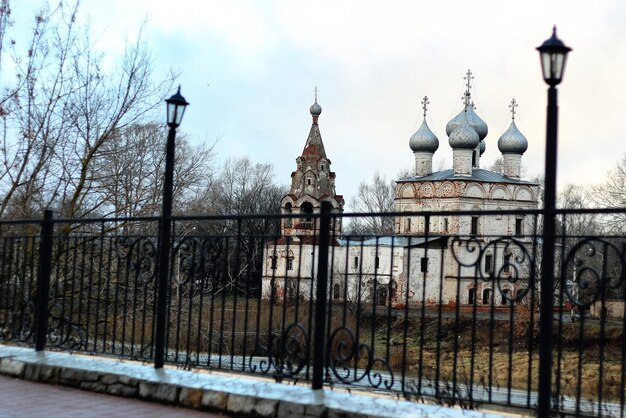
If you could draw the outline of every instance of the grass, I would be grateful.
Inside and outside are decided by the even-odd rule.
[[[376,361],[373,368],[381,368],[380,358],[387,362],[397,379],[401,374],[401,368],[406,367],[407,378],[421,377],[445,382],[524,390],[536,390],[538,378],[538,331],[536,321],[531,329],[528,315],[520,314],[513,323],[483,319],[473,322],[471,316],[444,318],[439,322],[438,318],[409,319],[405,346],[404,323],[402,319],[361,316],[359,322],[353,311],[336,306],[331,317],[330,331],[342,328],[331,343],[329,351],[336,365],[363,368]],[[294,323],[302,324],[302,329],[291,328],[291,341],[302,350],[313,347],[312,314],[310,302],[302,302],[298,305],[279,303],[272,305],[265,301],[225,298],[205,299],[201,308],[198,301],[174,303],[170,310],[169,346],[172,351],[195,353],[209,352],[215,354],[272,356],[276,358],[285,353],[289,339],[281,339],[284,329]],[[600,392],[604,399],[620,399],[622,369],[621,362],[622,328],[618,324],[606,327],[603,336],[597,322],[589,322],[581,332],[580,324],[566,324],[561,330],[555,329],[554,376],[558,376],[561,396],[577,396],[579,386],[581,399],[597,399]],[[371,347],[371,359],[363,346]],[[362,346],[357,359],[354,355],[358,346]],[[561,344],[561,358],[557,353],[557,344]],[[127,328],[133,321],[125,321]],[[600,379],[600,366],[604,370]],[[348,333],[343,326],[353,331]]]
[[[349,367],[365,368],[372,364],[375,369],[382,369],[386,362],[398,379],[404,366],[408,378],[422,377],[447,382],[524,390],[536,390],[538,375],[538,326],[536,318],[531,328],[529,312],[516,313],[514,322],[477,319],[474,323],[471,316],[420,319],[412,317],[406,323],[402,318],[364,315],[341,305],[334,305],[330,319],[330,332],[342,328],[330,345],[331,360]],[[169,309],[170,321],[168,343],[170,351],[192,355],[186,359],[194,359],[194,352],[228,355],[278,356],[297,346],[301,351],[290,353],[300,357],[299,361],[310,362],[306,352],[313,346],[313,325],[314,305],[305,300],[297,306],[293,303],[271,303],[259,300],[205,295],[202,302],[199,297],[174,299]],[[583,329],[580,323],[564,323],[561,329],[555,326],[554,353],[554,386],[564,396],[580,396],[582,400],[597,399],[601,393],[604,399],[619,399],[624,389],[622,385],[622,347],[623,339],[621,322],[609,323],[602,329],[597,321],[586,321]],[[91,311],[91,319],[98,318],[98,340],[103,341],[105,322],[107,347],[115,341],[117,351],[109,353],[127,356],[137,343],[142,345],[143,355],[149,355],[152,342],[152,306],[149,302],[147,310],[137,306],[125,310],[118,306],[116,312],[108,305],[105,317],[104,304],[99,307],[100,312]],[[302,328],[291,328],[290,338],[285,338],[283,331],[293,323],[300,323]],[[89,338],[93,338],[95,328],[93,324],[89,327]],[[122,340],[126,344],[124,353],[120,352]]]

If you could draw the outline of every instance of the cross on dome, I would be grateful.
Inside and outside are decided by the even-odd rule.
[[[512,120],[514,121],[516,112],[515,108],[518,107],[517,101],[513,98],[509,106],[512,116]]]
[[[464,78],[465,81],[466,79],[466,90],[463,97],[462,96],[466,110],[470,105],[470,100],[471,96],[470,92],[471,86],[471,80],[475,78],[474,77],[470,69],[468,69]]]
[[[475,78],[474,77],[470,69],[468,69],[464,78],[465,81],[466,79],[466,84],[468,93],[471,88],[471,80]]]
[[[430,103],[427,96],[424,96],[423,100],[421,101],[423,112],[424,119],[426,117],[427,109],[427,107]]]
[[[316,85],[314,89],[314,94],[315,102],[317,102],[318,96],[318,89]]]

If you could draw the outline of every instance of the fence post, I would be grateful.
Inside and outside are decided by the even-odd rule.
[[[332,205],[328,202],[321,202],[321,210],[319,240],[319,250],[317,276],[314,333],[313,358],[313,366],[312,389],[316,390],[323,388],[323,383],[324,371],[326,363],[326,328],[327,300],[328,260],[330,229],[330,216]]]
[[[38,272],[36,302],[35,321],[35,347],[36,351],[43,351],[45,347],[48,324],[48,304],[50,284],[52,250],[53,230],[54,226],[53,221],[53,212],[50,210],[45,210],[43,220],[41,225]]]

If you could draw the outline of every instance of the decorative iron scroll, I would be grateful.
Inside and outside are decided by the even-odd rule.
[[[269,374],[272,370],[274,377],[278,380],[285,378],[293,378],[298,376],[309,363],[310,353],[310,340],[307,332],[303,325],[295,323],[287,327],[282,334],[270,333],[267,346],[258,346],[251,356],[248,363],[250,370],[254,372],[258,371],[263,374]],[[263,357],[263,359],[257,362],[254,358]]]
[[[221,238],[217,237],[185,237],[173,247],[173,258],[174,270],[178,285],[192,285],[197,289],[203,291],[210,291],[215,288],[218,288],[223,275],[224,259],[223,243]]]
[[[118,259],[126,261],[127,265],[132,269],[139,285],[146,285],[153,282],[156,276],[156,247],[155,240],[151,237],[142,237],[133,239],[129,237],[117,237],[115,240],[115,248]]]
[[[373,355],[373,349],[367,344],[359,344],[351,330],[347,327],[343,326],[335,329],[332,333],[329,339],[329,348],[328,365],[333,376],[339,381],[343,383],[350,383],[359,382],[366,379],[371,387],[378,388],[382,385],[387,389],[391,389],[395,380],[393,372],[387,360]],[[385,374],[383,377],[383,370]]]
[[[71,317],[66,315],[65,308],[65,302],[58,300],[53,302],[49,308],[48,331],[48,345],[78,350],[86,347],[87,343],[84,331],[80,325],[72,321]]]
[[[616,295],[623,297],[624,277],[626,273],[624,251],[614,243],[602,238],[584,238],[570,248],[564,260],[561,278],[561,284],[566,300],[581,308],[587,308],[600,300],[605,300],[610,297]]]
[[[511,237],[501,237],[488,241],[481,240],[473,237],[469,238],[455,237],[451,242],[451,248],[454,259],[460,267],[472,268],[472,274],[486,282],[494,282],[503,298],[511,302],[521,302],[530,290],[535,288],[537,271],[535,257],[531,251],[532,245]],[[486,261],[489,254],[492,262],[488,266]],[[511,287],[515,288],[517,292],[506,292]]]
[[[33,338],[35,327],[35,302],[31,300],[29,301],[22,301],[18,306],[14,307],[13,311],[10,315],[9,320],[5,325],[2,337],[5,340],[11,340],[21,342],[25,342],[30,340]]]
[[[202,280],[202,288],[210,291],[215,288],[218,288],[223,278],[225,255],[223,239],[220,237],[209,237],[202,240],[200,261]]]

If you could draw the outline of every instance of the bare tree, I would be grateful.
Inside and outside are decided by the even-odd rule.
[[[2,53],[4,49],[4,37],[9,27],[11,27],[13,23],[11,19],[11,8],[9,0],[0,0],[0,73],[2,66]]]
[[[587,213],[571,213],[564,216],[562,228],[566,228],[564,232],[568,235],[573,235],[577,236],[584,235],[594,235],[600,232],[601,226],[597,214]],[[566,209],[584,209],[592,206],[588,200],[589,194],[586,189],[574,184],[567,184],[559,196],[560,206]]]
[[[501,175],[504,175],[504,160],[502,156],[500,156],[495,159],[491,165],[488,170]]]
[[[354,212],[363,213],[382,213],[392,211],[395,194],[395,182],[388,180],[377,171],[370,182],[361,182],[358,189],[356,197],[352,199],[351,205]],[[367,216],[352,219],[348,227],[349,234],[358,235],[383,234],[392,234],[394,221],[392,217],[374,216]]]
[[[119,217],[150,216],[158,215],[161,209],[165,155],[164,144],[168,129],[163,124],[148,123],[129,126],[114,133],[112,137],[101,149],[93,168],[92,178],[97,179],[97,183],[94,187],[97,198],[102,203],[101,212],[104,216],[113,215]],[[174,179],[175,212],[185,212],[185,205],[196,197],[211,179],[213,172],[214,143],[209,145],[191,145],[184,133],[177,136]]]
[[[248,157],[227,160],[216,175],[208,183],[205,189],[188,207],[189,213],[223,215],[265,215],[278,213],[280,200],[286,191],[285,187],[273,183],[273,167],[269,164],[253,163]],[[220,248],[221,257],[226,264],[224,274],[220,276],[220,282],[212,285],[213,292],[221,291],[260,292],[260,277],[263,246],[268,236],[275,235],[279,227],[279,218],[272,219],[265,216],[245,218],[226,218],[210,222],[202,221],[195,224],[197,234],[212,237],[211,245]]]
[[[615,209],[620,209],[626,207],[626,153],[619,161],[613,169],[609,170],[603,182],[597,185],[593,186],[590,195],[591,201],[599,207]],[[622,233],[626,232],[626,215],[622,210],[621,212],[612,214],[604,218],[603,222],[608,230],[615,233]]]
[[[171,89],[174,75],[170,73],[160,81],[153,82],[153,63],[141,32],[135,41],[127,46],[121,65],[113,72],[102,71],[102,55],[91,40],[87,28],[76,26],[77,3],[69,6],[62,2],[55,9],[42,9],[35,17],[35,24],[25,52],[20,52],[13,40],[10,45],[15,77],[10,84],[4,85],[0,102],[0,124],[1,132],[0,163],[4,167],[0,174],[0,216],[31,217],[45,207],[56,208],[62,216],[77,217],[98,213],[103,203],[93,191],[99,183],[94,168],[104,146],[121,130],[138,122],[150,119],[151,113]],[[0,30],[6,30],[6,26],[0,25]]]

